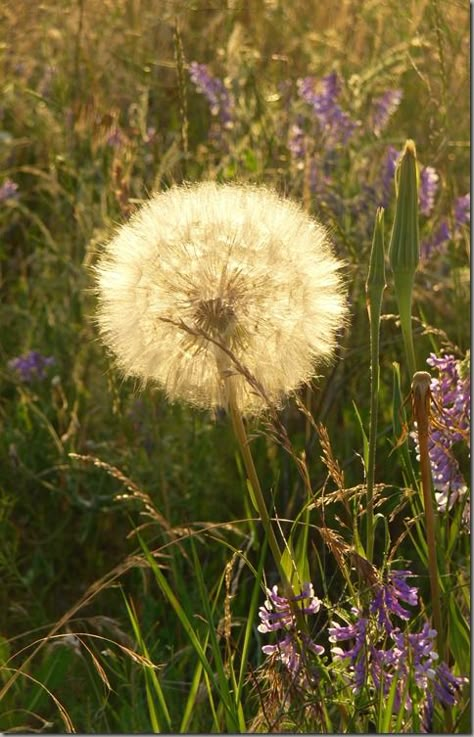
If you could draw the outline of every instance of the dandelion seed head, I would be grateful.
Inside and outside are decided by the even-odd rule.
[[[98,322],[102,338],[114,354],[124,375],[158,383],[172,400],[183,399],[199,407],[210,408],[226,405],[225,373],[231,378],[235,400],[242,413],[258,414],[266,404],[223,348],[247,369],[270,401],[278,405],[283,397],[313,377],[316,364],[332,355],[337,331],[343,323],[346,309],[339,262],[333,255],[326,230],[298,206],[266,188],[208,183],[176,187],[152,197],[106,246],[95,271],[99,301]]]

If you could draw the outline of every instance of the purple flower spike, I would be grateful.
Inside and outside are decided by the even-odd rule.
[[[307,651],[319,656],[324,652],[324,648],[318,645],[305,633],[299,632],[296,618],[295,609],[303,614],[311,615],[319,611],[321,603],[314,593],[314,589],[312,583],[305,583],[300,594],[292,597],[279,596],[277,586],[267,590],[267,598],[259,611],[261,622],[257,627],[258,631],[264,634],[282,629],[285,633],[283,638],[274,645],[266,645],[261,648],[265,654],[276,656],[294,676],[299,673],[302,659]]]
[[[429,216],[433,210],[435,198],[438,190],[439,177],[436,171],[433,167],[428,166],[423,168],[420,173],[420,183],[419,196],[420,210],[423,215]]]
[[[207,66],[194,61],[189,64],[190,77],[199,92],[205,96],[209,104],[212,116],[218,116],[225,127],[230,127],[232,123],[232,99],[222,80],[211,75]]]
[[[405,579],[414,575],[408,570],[399,571],[393,570],[388,577],[388,582],[376,587],[375,594],[369,608],[370,613],[377,615],[379,625],[389,633],[394,629],[390,615],[394,614],[400,618],[406,620],[410,619],[411,613],[400,604],[400,600],[412,605],[418,604],[418,592],[415,587],[411,587],[407,584]]]
[[[426,363],[438,371],[438,377],[431,380],[431,391],[438,405],[443,410],[439,426],[432,429],[429,441],[429,454],[432,467],[435,493],[439,510],[443,512],[452,507],[458,499],[467,492],[467,484],[452,450],[454,444],[460,442],[469,443],[470,413],[470,385],[469,356],[463,361],[456,360],[453,355],[438,356],[431,354]]]
[[[8,363],[9,368],[16,372],[20,381],[24,383],[30,383],[35,380],[43,380],[46,376],[46,369],[55,363],[55,358],[42,356],[38,351],[31,351],[28,353],[10,360]]]
[[[413,709],[412,694],[412,684],[425,695],[420,705],[423,731],[429,732],[432,725],[435,701],[444,706],[453,706],[458,699],[461,687],[468,682],[466,678],[454,675],[445,662],[438,663],[439,657],[435,649],[436,630],[426,620],[420,632],[405,631],[393,626],[388,613],[394,613],[405,621],[412,616],[400,607],[399,599],[413,605],[418,604],[418,592],[416,588],[407,584],[406,579],[414,574],[407,570],[393,570],[388,573],[388,584],[374,586],[372,600],[368,606],[369,615],[365,616],[355,606],[351,610],[354,622],[344,626],[334,621],[329,628],[329,640],[337,645],[330,648],[334,660],[344,661],[344,676],[356,694],[364,687],[377,698],[380,691],[386,698],[395,679],[396,685],[394,704],[394,714],[403,708],[409,712]],[[347,650],[337,644],[351,641]]]
[[[0,187],[0,202],[1,202],[18,198],[18,186],[15,182],[8,178],[7,178]]]
[[[318,80],[312,77],[308,77],[298,80],[297,84],[299,96],[312,107],[326,141],[330,145],[347,143],[358,124],[349,117],[336,102],[340,93],[341,83],[338,74],[334,72]]]
[[[402,91],[397,89],[398,90],[388,90],[385,94],[380,97],[375,99],[373,103],[372,120],[372,124],[373,130],[376,136],[379,136],[380,134],[387,125],[391,117],[399,106],[402,98]]]
[[[470,222],[470,193],[467,194],[458,198],[455,203],[455,224],[458,229],[460,226]]]
[[[434,689],[436,698],[443,704],[447,706],[451,706],[454,705],[457,699],[458,693],[464,684],[468,683],[468,679],[464,677],[458,677],[453,675],[444,661],[439,666],[436,671],[436,676],[434,682]]]

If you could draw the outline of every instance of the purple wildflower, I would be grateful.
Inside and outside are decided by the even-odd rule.
[[[338,74],[334,72],[318,80],[312,77],[308,77],[298,80],[297,84],[299,96],[306,102],[311,105],[327,143],[331,144],[346,143],[352,135],[357,125],[350,117],[337,103],[341,88],[341,82]]]
[[[434,203],[438,188],[439,177],[436,171],[433,167],[428,166],[422,168],[420,174],[420,181],[419,196],[420,210],[423,215],[428,216],[430,215],[434,207]]]
[[[441,222],[431,238],[426,239],[421,243],[420,252],[422,259],[426,260],[434,253],[441,250],[444,245],[451,239],[451,233],[447,221],[443,220]]]
[[[389,616],[389,611],[407,621],[411,615],[400,606],[399,599],[413,605],[418,604],[418,592],[416,588],[408,585],[406,579],[413,575],[409,570],[389,572],[388,584],[376,586],[366,617],[354,606],[351,611],[356,620],[351,624],[343,626],[334,621],[329,628],[329,640],[333,643],[352,641],[347,649],[337,646],[330,648],[334,659],[349,662],[344,671],[354,692],[358,693],[363,687],[377,691],[381,689],[384,695],[388,695],[394,678],[397,682],[393,710],[397,712],[402,708],[411,711],[413,707],[410,684],[415,685],[423,695],[421,706],[423,726],[426,732],[432,721],[435,700],[445,706],[453,706],[462,685],[467,682],[467,678],[454,676],[445,663],[438,663],[439,657],[435,649],[436,632],[427,621],[419,632],[402,632],[399,627],[394,627]]]
[[[291,125],[288,137],[288,147],[293,159],[299,161],[299,166],[303,166],[303,162],[305,157],[305,152],[306,148],[305,143],[305,133],[300,120]]]
[[[458,693],[462,686],[468,682],[468,678],[454,676],[449,669],[449,668],[443,661],[436,670],[434,682],[434,689],[436,698],[442,703],[448,706],[451,706],[455,704]]]
[[[18,194],[18,186],[15,182],[8,178],[6,178],[0,188],[0,202],[8,200],[16,199],[19,195]]]
[[[28,353],[10,360],[8,363],[9,368],[16,372],[21,382],[30,383],[36,379],[41,380],[46,377],[46,369],[55,363],[54,357],[47,357],[43,356],[37,351],[31,351]]]
[[[462,363],[450,354],[439,357],[431,353],[426,363],[438,371],[438,378],[432,379],[430,388],[437,404],[442,410],[439,426],[432,429],[429,441],[429,452],[433,475],[433,480],[438,507],[441,512],[451,509],[455,502],[467,492],[467,486],[452,450],[454,444],[461,441],[469,444],[470,412],[470,387],[469,354]]]
[[[391,117],[397,109],[400,104],[402,97],[402,91],[397,89],[395,90],[389,90],[380,97],[376,98],[373,102],[372,117],[372,125],[373,131],[376,136],[379,136],[388,123]]]
[[[124,136],[119,126],[115,125],[108,131],[105,141],[107,146],[114,148],[119,148],[124,142]]]
[[[194,61],[189,64],[190,77],[199,92],[205,96],[209,104],[212,116],[218,116],[225,127],[230,127],[232,123],[232,110],[233,104],[232,99],[222,80],[211,75],[207,66]]]
[[[397,161],[401,154],[396,148],[390,145],[387,149],[385,160],[383,167],[382,182],[382,200],[381,204],[385,207],[387,207],[392,196],[394,178]]]
[[[455,228],[458,229],[461,225],[466,224],[470,222],[470,192],[465,195],[457,198],[455,204]]]
[[[350,665],[350,678],[353,684],[353,691],[358,693],[366,681],[367,673],[367,636],[368,618],[363,617],[361,612],[354,606],[351,610],[357,619],[355,623],[351,625],[343,626],[334,620],[328,630],[329,634],[329,642],[334,643],[354,639],[354,644],[350,649],[345,650],[338,646],[332,647],[331,651],[334,657],[341,659],[349,659]]]
[[[308,651],[320,656],[324,652],[324,648],[318,645],[306,634],[298,631],[295,609],[304,614],[314,614],[319,611],[321,603],[314,593],[314,589],[311,583],[305,583],[299,595],[288,597],[278,595],[278,586],[266,590],[267,598],[259,611],[261,622],[258,626],[258,631],[264,634],[282,629],[285,633],[284,638],[274,645],[264,645],[261,650],[268,655],[275,655],[293,675],[297,675],[301,668],[302,655]]]
[[[448,241],[455,238],[461,234],[462,230],[462,226],[470,222],[470,192],[465,195],[457,198],[454,205],[454,226],[452,230],[447,221],[443,219],[432,237],[424,240],[421,245],[420,251],[423,258],[426,259],[442,249]]]
[[[390,615],[394,614],[404,620],[409,620],[412,614],[400,604],[400,600],[414,606],[418,603],[418,592],[416,587],[411,587],[406,583],[406,578],[415,575],[408,570],[393,570],[389,574],[387,583],[379,585],[375,587],[375,594],[369,607],[370,614],[377,614],[378,623],[388,634],[394,629]]]

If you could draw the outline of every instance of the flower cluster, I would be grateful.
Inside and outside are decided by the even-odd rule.
[[[47,368],[55,364],[55,357],[45,357],[38,352],[33,350],[25,354],[12,359],[8,363],[9,368],[15,372],[21,382],[30,383],[35,380],[41,380],[45,378],[47,374]]]
[[[233,100],[223,81],[216,77],[212,76],[207,66],[194,61],[189,64],[189,72],[191,80],[199,92],[204,95],[208,102],[210,107],[211,114],[219,118],[224,127],[230,127],[232,123]]]
[[[298,629],[297,614],[306,615],[316,614],[319,610],[321,603],[314,593],[314,589],[311,583],[305,583],[300,594],[289,597],[279,595],[277,586],[267,590],[267,598],[259,611],[261,623],[258,627],[258,631],[265,634],[279,630],[283,631],[283,639],[273,645],[264,645],[261,650],[267,655],[274,656],[283,663],[291,674],[295,676],[299,675],[306,656],[310,652],[316,655],[320,655],[324,652],[324,648],[313,641],[310,636]]]
[[[359,692],[364,686],[377,691],[381,689],[386,697],[396,679],[394,709],[397,713],[401,708],[411,711],[413,707],[411,685],[420,689],[420,697],[424,700],[422,717],[425,727],[429,727],[435,701],[446,706],[452,706],[455,702],[460,688],[467,682],[466,678],[453,675],[445,663],[439,663],[434,640],[437,634],[426,621],[420,632],[403,632],[392,617],[408,621],[413,615],[402,606],[401,601],[415,606],[418,601],[418,592],[416,587],[408,585],[406,579],[414,575],[408,570],[390,572],[386,581],[374,585],[371,600],[366,614],[355,607],[351,608],[353,623],[342,625],[334,620],[329,629],[329,641],[334,644],[331,649],[334,659],[347,663],[346,677],[354,692]],[[339,643],[349,642],[349,647],[343,648]]]
[[[467,225],[470,221],[470,193],[457,198],[454,203],[454,211],[452,219],[452,226],[447,219],[442,219],[430,237],[421,242],[420,253],[423,258],[427,259],[443,249],[449,241],[458,238],[462,233],[463,226]]]
[[[11,179],[7,178],[0,187],[0,202],[18,198],[18,185]]]
[[[429,441],[429,452],[433,475],[433,480],[438,507],[441,512],[451,508],[458,499],[467,492],[467,485],[453,451],[453,446],[457,443],[469,444],[470,412],[470,386],[469,355],[461,362],[452,355],[437,356],[432,353],[427,360],[428,365],[437,370],[438,377],[432,379],[430,388],[437,405],[441,411],[439,422],[432,428]]]
[[[399,106],[402,98],[402,91],[398,89],[393,90],[388,90],[381,96],[375,99],[372,104],[372,128],[375,135],[380,136],[381,132],[385,129],[390,119]]]
[[[346,144],[359,124],[352,120],[348,114],[338,105],[338,100],[341,90],[341,81],[337,73],[333,72],[319,80],[313,77],[308,77],[298,80],[297,84],[299,96],[312,107],[322,133],[328,145]]]

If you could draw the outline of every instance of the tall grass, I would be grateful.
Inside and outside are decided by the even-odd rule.
[[[0,155],[1,382],[0,495],[2,590],[0,594],[1,731],[156,732],[322,731],[345,732],[469,731],[471,727],[468,687],[452,688],[452,706],[436,696],[428,704],[413,660],[418,634],[434,619],[423,495],[410,395],[412,378],[399,321],[393,275],[387,265],[377,358],[371,348],[365,293],[377,207],[384,206],[384,241],[388,244],[395,215],[394,161],[409,137],[415,141],[422,186],[431,166],[439,177],[432,204],[419,202],[421,260],[414,281],[411,324],[418,369],[443,377],[427,357],[453,355],[460,376],[453,401],[431,383],[429,433],[446,448],[460,479],[469,477],[466,419],[461,413],[460,388],[469,376],[469,222],[460,200],[469,190],[468,11],[461,3],[430,0],[416,3],[343,1],[324,7],[317,1],[167,2],[140,0],[14,3],[9,0],[0,9],[1,54]],[[260,630],[259,609],[282,582],[249,494],[246,469],[233,440],[231,422],[224,410],[211,414],[168,402],[156,387],[139,388],[120,377],[97,339],[91,272],[103,244],[152,191],[206,179],[269,185],[299,202],[327,226],[344,267],[352,317],[342,332],[335,361],[276,416],[247,422],[248,446],[283,556],[281,566],[298,588],[311,581],[321,607],[290,632],[303,665],[293,672],[278,652],[261,652],[282,638]],[[461,493],[449,509],[439,508],[432,488],[436,511],[436,560],[446,665],[456,679],[469,674],[470,552],[467,493]],[[389,613],[410,654],[404,666],[374,681],[369,645],[392,653],[393,632],[377,622],[377,596],[395,585],[390,575],[406,568],[414,574],[403,581],[405,617]],[[326,127],[313,101],[334,72],[339,86]],[[402,95],[383,125],[377,126],[377,101],[394,89]],[[364,642],[367,670],[358,688],[353,688],[361,660],[337,657]],[[431,451],[429,469],[439,487],[436,449]],[[376,399],[369,386],[378,362],[380,371]],[[303,634],[325,649],[322,656],[311,651]],[[217,104],[209,104],[209,84],[218,90]],[[198,80],[192,62],[207,65]],[[371,487],[370,523],[367,514],[367,484]],[[348,629],[348,640],[337,634],[337,624]]]

